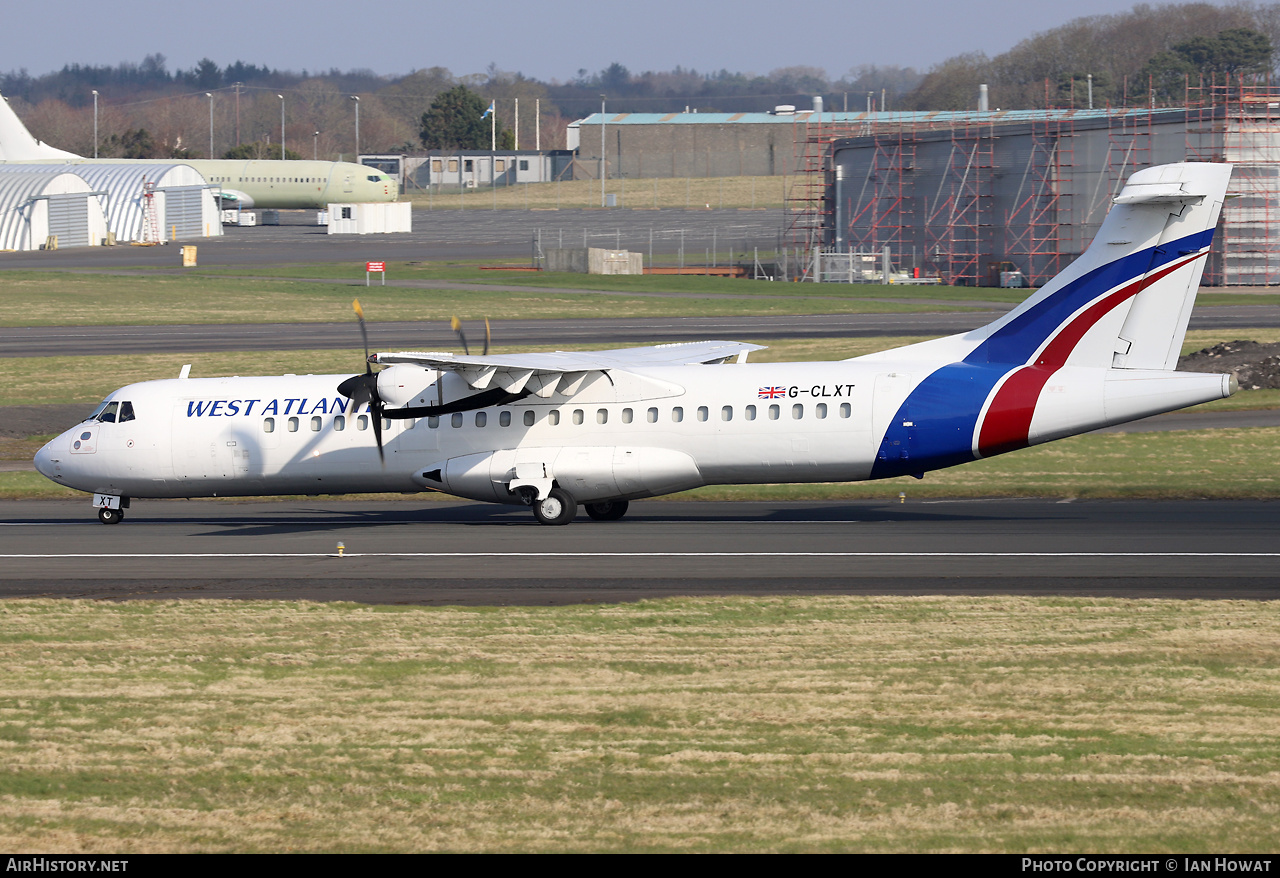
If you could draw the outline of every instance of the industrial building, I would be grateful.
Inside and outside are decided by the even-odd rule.
[[[857,275],[856,260],[880,277],[885,247],[901,276],[968,285],[996,285],[1011,278],[1038,287],[1081,253],[1096,233],[1115,195],[1133,172],[1155,165],[1181,161],[1228,161],[1236,167],[1204,279],[1206,284],[1261,285],[1280,282],[1280,93],[1234,85],[1189,92],[1187,106],[1174,109],[1056,110],[920,114],[886,113],[852,126],[812,118],[797,141],[796,178],[789,190],[788,232],[795,273],[813,279],[836,267],[831,279]]]
[[[389,154],[363,154],[358,157],[358,163],[380,170],[398,181],[402,194],[433,188],[450,190],[549,182],[559,179],[573,179],[574,154],[567,150],[540,151],[524,150],[435,150],[419,155]]]

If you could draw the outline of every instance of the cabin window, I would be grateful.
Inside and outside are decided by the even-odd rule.
[[[580,425],[584,423],[584,412],[580,409],[574,409],[572,415],[572,420],[574,425]]]
[[[289,432],[297,432],[299,428],[299,419],[296,417],[290,417],[287,422],[287,428]]]
[[[827,416],[827,405],[824,403],[820,403],[816,405],[815,410],[816,417],[820,419],[825,419]]]
[[[652,407],[647,410],[646,416],[649,423],[656,423],[658,419],[658,410],[656,407]]]
[[[385,431],[390,430],[391,426],[391,420],[387,418],[382,418],[382,429]]]
[[[756,407],[753,405],[749,405],[745,407],[744,416],[746,420],[751,421],[756,420]]]
[[[548,414],[548,423],[551,425],[558,425],[560,421],[560,412],[557,410],[551,410]]]
[[[849,418],[851,415],[851,405],[848,403],[842,403],[839,410],[840,416],[842,418]]]
[[[726,422],[731,421],[733,417],[733,407],[727,405],[722,407],[721,414],[721,419]]]
[[[120,403],[119,416],[119,423],[135,420],[134,410],[131,402],[125,401]]]
[[[671,418],[673,422],[681,422],[683,419],[683,407],[673,407],[671,414]]]
[[[499,416],[499,424],[503,427],[509,427],[511,423],[511,413],[508,411],[502,411]]]
[[[440,420],[438,416],[429,416],[427,419],[428,428],[433,429],[437,429],[439,426],[439,422]]]
[[[369,420],[367,415],[359,415],[356,424],[357,431],[364,431],[368,429],[369,425]]]
[[[633,410],[630,408],[624,408],[621,413],[621,421],[625,424],[630,424],[633,420]]]
[[[707,406],[699,406],[697,410],[697,420],[701,422],[707,421],[709,416],[709,411]]]
[[[263,429],[264,433],[270,433],[274,432],[275,426],[275,419],[270,417],[263,419]]]
[[[525,426],[533,426],[535,422],[535,413],[531,410],[526,410],[523,415],[523,422]]]
[[[794,404],[792,407],[792,419],[799,419],[803,418],[804,410],[804,406],[801,404]]]
[[[455,428],[460,428],[463,424],[463,414],[459,412],[457,413],[453,413],[451,417],[451,426]]]
[[[482,428],[486,426],[487,422],[487,412],[480,411],[475,414],[474,424],[478,428]]]
[[[780,408],[777,404],[769,405],[768,416],[770,420],[777,420],[780,415]]]
[[[310,427],[312,432],[320,432],[322,425],[322,418],[319,416],[312,416],[310,420]]]
[[[346,421],[345,416],[339,415],[334,417],[333,428],[335,432],[341,432],[345,430]]]
[[[608,419],[608,410],[603,408],[597,410],[596,419],[597,424],[603,425],[607,423]]]

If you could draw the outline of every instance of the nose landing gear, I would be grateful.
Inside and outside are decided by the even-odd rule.
[[[123,520],[124,514],[122,509],[115,509],[104,507],[98,510],[98,516],[101,523],[109,525],[118,523]]]

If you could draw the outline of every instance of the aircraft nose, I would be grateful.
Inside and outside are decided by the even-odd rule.
[[[34,457],[34,464],[38,472],[48,478],[53,478],[54,468],[55,463],[54,458],[54,454],[51,447],[56,440],[51,440],[38,450]]]
[[[68,464],[67,455],[70,441],[68,433],[63,433],[48,442],[38,450],[34,457],[34,464],[37,471],[49,479],[65,484],[65,480],[68,473]]]

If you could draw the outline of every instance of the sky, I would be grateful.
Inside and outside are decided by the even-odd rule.
[[[484,72],[491,65],[545,81],[573,79],[580,68],[594,73],[617,61],[635,73],[676,68],[765,74],[776,68],[802,65],[822,68],[835,80],[859,65],[902,66],[922,70],[961,52],[1002,53],[1024,38],[1079,17],[1130,9],[1114,0],[1074,0],[1069,4],[1039,0],[877,0],[813,1],[795,5],[744,0],[633,0],[627,3],[574,0],[488,0],[482,3],[442,3],[419,0],[382,0],[369,6],[331,0],[267,3],[256,0],[216,0],[209,4],[186,4],[165,0],[127,0],[123,5],[90,0],[61,0],[54,6],[36,3],[7,4],[0,34],[0,72],[26,70],[33,76],[55,71],[68,64],[105,65],[140,61],[150,53],[164,54],[170,71],[190,68],[207,56],[222,67],[237,60],[284,70],[368,69],[383,75],[400,75],[422,68],[442,66],[459,75]]]

